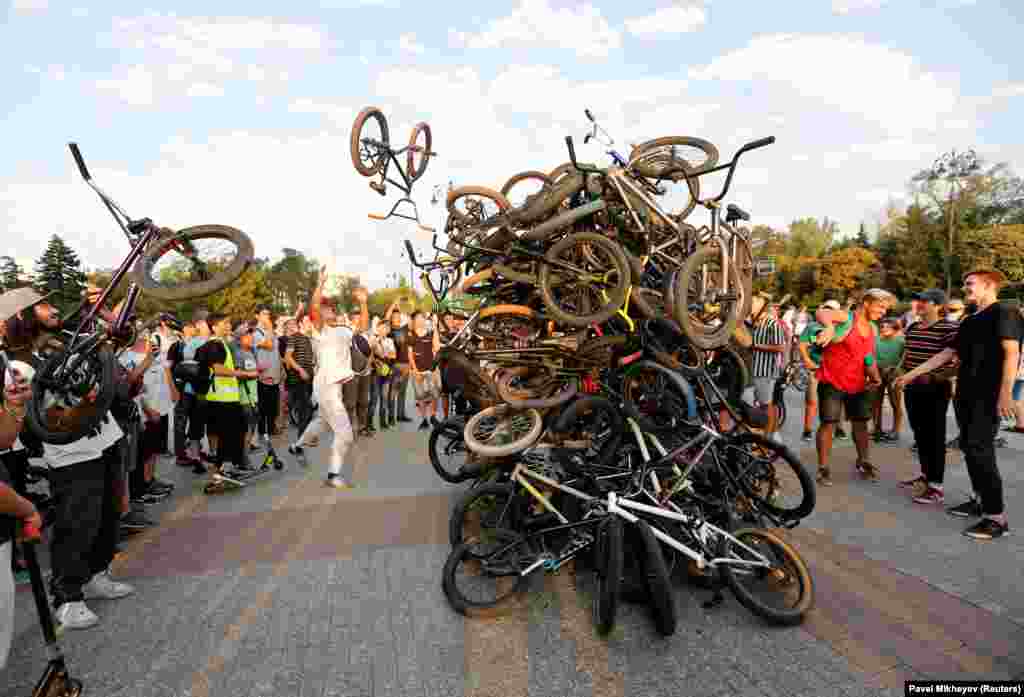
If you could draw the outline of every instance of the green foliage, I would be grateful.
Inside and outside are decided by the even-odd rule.
[[[820,222],[814,218],[808,218],[792,221],[786,240],[786,255],[792,257],[821,257],[832,245],[835,238],[838,234],[838,224],[826,217]]]
[[[23,272],[22,268],[18,265],[14,258],[7,256],[0,256],[0,291],[8,291],[28,284],[21,281],[20,277]]]
[[[54,292],[49,301],[64,314],[74,310],[81,303],[87,277],[81,270],[81,263],[77,255],[56,233],[51,238],[42,256],[37,260],[35,270],[35,288],[41,293]]]
[[[267,282],[272,290],[273,297],[272,304],[277,312],[293,312],[299,303],[307,300],[317,282],[320,263],[315,259],[309,258],[299,251],[289,248],[283,248],[284,257],[268,269]]]

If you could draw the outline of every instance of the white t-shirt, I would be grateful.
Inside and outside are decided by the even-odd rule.
[[[43,459],[46,465],[52,468],[58,468],[97,459],[102,455],[103,451],[115,444],[124,435],[113,416],[108,414],[105,422],[101,422],[99,435],[86,437],[67,445],[54,445],[43,442]]]
[[[169,387],[166,383],[162,357],[158,356],[154,360],[143,376],[144,389],[137,400],[140,407],[144,404],[156,411],[162,416],[170,413],[173,407]],[[120,363],[129,371],[133,370],[145,360],[146,356],[143,352],[127,351],[120,356]]]
[[[314,380],[314,392],[319,395],[325,386],[346,381],[354,375],[351,365],[351,344],[353,336],[352,330],[346,327],[326,327],[321,331],[317,345],[318,371]]]

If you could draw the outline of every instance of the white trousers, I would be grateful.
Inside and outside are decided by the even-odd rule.
[[[329,429],[335,434],[329,459],[329,473],[336,475],[341,472],[346,452],[353,441],[353,435],[350,421],[344,405],[342,383],[324,386],[319,395],[319,409],[305,431],[300,437],[297,444],[306,448],[309,440]]]
[[[0,671],[5,668],[12,639],[14,627],[14,611],[15,589],[13,576],[11,570],[11,562],[13,543],[9,541],[0,546]]]

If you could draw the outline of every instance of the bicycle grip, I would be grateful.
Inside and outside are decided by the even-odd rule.
[[[69,143],[69,147],[75,160],[81,174],[85,180],[90,180],[91,178],[80,152],[80,151],[76,143]]]
[[[416,260],[414,251],[410,241],[405,239],[404,243],[411,262],[415,264]]]
[[[773,144],[776,140],[774,136],[763,138],[756,141],[751,142],[747,144],[742,148],[745,150],[751,150],[766,146],[767,145]]]
[[[585,114],[588,119],[592,122],[596,121],[595,120],[592,114],[588,108],[585,108]]]
[[[371,214],[368,214],[368,218],[376,220],[382,220],[382,221],[387,219],[387,217],[382,215],[369,213]]]
[[[570,160],[576,167],[576,156],[573,143],[572,136],[566,136],[565,140],[569,153]]]
[[[38,544],[41,540],[41,529],[37,526],[27,521],[22,525],[22,531],[24,539],[24,543],[29,544]]]

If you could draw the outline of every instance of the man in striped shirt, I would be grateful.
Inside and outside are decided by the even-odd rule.
[[[952,396],[951,374],[928,373],[907,384],[904,392],[909,421],[914,434],[922,475],[900,483],[903,487],[912,489],[915,503],[940,505],[944,502],[943,486],[946,463],[946,416]],[[939,318],[947,300],[946,295],[941,289],[931,289],[918,294],[921,310],[921,319],[906,332],[905,351],[902,367],[905,373],[913,370],[944,350],[957,333],[959,324]]]
[[[753,326],[751,332],[753,342],[752,346],[753,370],[752,374],[755,399],[758,405],[763,406],[768,405],[769,421],[766,431],[775,441],[780,441],[780,437],[775,433],[778,415],[776,406],[772,403],[775,381],[781,374],[779,358],[787,346],[786,335],[781,325],[766,309],[769,298],[761,293],[753,297],[751,306]]]

